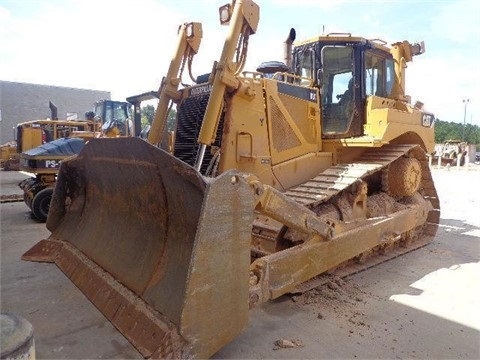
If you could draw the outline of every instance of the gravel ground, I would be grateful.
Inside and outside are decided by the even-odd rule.
[[[251,311],[250,324],[244,332],[213,356],[218,359],[380,359],[391,358],[480,359],[480,306],[478,298],[480,291],[480,168],[472,165],[472,169],[434,169],[433,174],[441,202],[441,224],[435,240],[427,246],[344,279],[333,278],[326,284],[307,293],[285,296],[265,304]],[[141,358],[140,354],[112,326],[68,279],[54,265],[20,261],[20,256],[35,243],[49,234],[44,225],[31,220],[27,206],[21,202],[1,203],[1,258],[0,299],[2,312],[15,312],[31,322],[35,331],[36,354],[39,359]],[[1,195],[18,193],[17,183],[26,176],[20,173],[1,171]]]

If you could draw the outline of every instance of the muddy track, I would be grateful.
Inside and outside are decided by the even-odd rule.
[[[354,162],[346,164],[340,164],[330,167],[314,178],[286,192],[286,195],[314,211],[319,206],[324,206],[334,201],[340,193],[347,190],[361,179],[364,180],[368,177],[380,172],[385,176],[389,170],[389,165],[401,157],[413,157],[419,161],[422,174],[419,192],[425,200],[429,200],[433,208],[430,212],[426,223],[416,229],[400,235],[391,242],[373,249],[367,253],[363,254],[336,268],[310,280],[297,287],[298,292],[307,291],[327,282],[332,275],[343,277],[353,274],[426,245],[433,240],[437,231],[440,215],[440,208],[439,201],[432,177],[427,158],[423,150],[417,145],[387,145],[379,149],[372,148],[366,151]],[[282,231],[283,225],[272,222],[267,225],[260,221],[256,221],[254,227],[254,236],[268,238],[273,242]]]

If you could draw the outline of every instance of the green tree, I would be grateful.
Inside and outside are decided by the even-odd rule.
[[[148,125],[151,125],[154,119],[156,110],[154,106],[152,105],[147,105],[143,107],[142,106],[141,112],[142,110],[142,118],[141,116],[142,128],[143,128]],[[171,131],[175,130],[176,122],[176,117],[177,113],[175,109],[171,108],[168,114],[167,121],[167,131]]]
[[[169,113],[167,119],[167,130],[170,131],[174,131],[176,127],[176,119],[177,113],[176,109],[174,109],[172,108]]]
[[[460,123],[442,121],[438,119],[435,123],[435,143],[443,143],[448,140],[462,140],[463,137],[467,143],[471,144],[475,144],[476,146],[480,146],[480,127],[476,125],[468,124],[464,125]]]
[[[141,115],[142,128],[146,126],[147,125],[151,125],[153,121],[155,114],[155,107],[152,105],[147,105],[141,108]]]

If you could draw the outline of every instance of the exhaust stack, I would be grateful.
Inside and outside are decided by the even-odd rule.
[[[51,119],[54,120],[58,120],[58,113],[57,108],[53,102],[49,101],[49,106],[51,113]]]
[[[288,36],[284,43],[284,61],[287,66],[291,69],[292,63],[292,45],[296,38],[296,32],[294,28],[291,28]]]

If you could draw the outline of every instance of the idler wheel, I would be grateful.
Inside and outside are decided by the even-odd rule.
[[[417,159],[404,157],[393,162],[384,173],[383,182],[384,190],[390,195],[396,198],[411,196],[418,191],[422,180],[422,175],[421,164]]]

